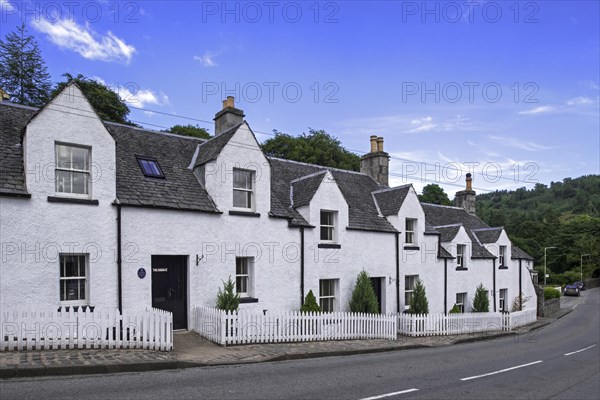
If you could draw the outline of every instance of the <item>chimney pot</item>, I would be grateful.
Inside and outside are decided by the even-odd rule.
[[[372,153],[377,151],[377,136],[375,135],[371,135],[370,138],[371,149],[370,152]]]
[[[471,173],[467,173],[466,176],[466,190],[468,191],[472,191],[472,177]]]
[[[382,152],[384,151],[384,138],[382,137],[378,137],[377,140],[377,151]]]
[[[223,100],[223,109],[216,114],[214,119],[215,123],[215,137],[226,131],[234,126],[243,122],[244,115],[243,111],[235,108],[234,97],[232,96],[227,96],[226,100]]]

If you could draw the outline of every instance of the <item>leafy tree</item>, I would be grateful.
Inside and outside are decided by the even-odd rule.
[[[458,314],[462,313],[461,309],[460,308],[457,304],[454,304],[452,308],[449,312],[449,314]]]
[[[445,192],[443,188],[436,184],[427,184],[423,189],[422,194],[418,196],[421,202],[444,205],[452,205],[452,203]]]
[[[320,312],[321,310],[312,291],[313,290],[310,290],[305,298],[305,301],[301,308],[302,313],[303,312]]]
[[[359,171],[360,167],[360,157],[344,148],[338,139],[330,135],[323,130],[315,130],[310,127],[308,135],[304,133],[299,136],[295,136],[275,131],[276,136],[263,142],[261,146],[264,153],[269,156],[320,165],[328,167]]]
[[[375,314],[379,313],[379,306],[375,292],[368,274],[363,270],[358,274],[355,286],[352,293],[350,304],[350,308],[352,312],[367,313],[371,313]]]
[[[413,292],[412,303],[408,313],[415,314],[429,314],[428,301],[426,295],[426,290],[424,285],[421,279],[417,279]]]
[[[486,288],[481,284],[477,287],[473,302],[472,308],[472,312],[489,312],[489,303],[488,292]]]
[[[522,292],[519,296],[518,294],[513,301],[512,307],[512,311],[514,312],[523,310],[525,306],[525,303],[530,300],[530,297],[525,297]]]
[[[52,93],[52,96],[56,96],[67,86],[72,83],[77,84],[92,106],[102,120],[131,125],[135,125],[126,118],[131,111],[124,101],[117,94],[104,84],[84,76],[80,74],[75,77],[68,73],[62,75],[67,79],[63,82],[58,83]]]
[[[38,45],[33,36],[29,35],[24,23],[14,32],[8,33],[4,41],[0,39],[0,86],[10,97],[10,101],[24,105],[38,107],[43,105],[48,101],[51,87],[50,75],[48,73]]]
[[[208,131],[204,128],[202,128],[197,125],[187,124],[189,125],[175,125],[163,132],[167,132],[186,136],[190,136],[197,137],[210,140],[211,136]]]
[[[223,283],[223,291],[220,287],[218,290],[216,304],[216,308],[227,311],[235,311],[238,309],[240,302],[240,295],[237,293],[235,293],[235,285],[230,276],[228,281]]]

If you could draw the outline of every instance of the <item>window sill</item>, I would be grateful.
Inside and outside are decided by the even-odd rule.
[[[319,243],[317,247],[319,248],[330,249],[340,249],[341,247],[341,245],[340,244],[328,243]]]
[[[404,248],[404,250],[420,250],[420,247],[419,246],[411,245],[405,245]]]
[[[98,205],[99,201],[94,199],[90,199],[76,198],[66,197],[48,196],[47,198],[48,202],[61,203],[79,204],[88,205]]]
[[[248,297],[241,297],[240,300],[240,304],[251,303],[258,303],[258,298]]]
[[[262,214],[249,211],[241,211],[231,210],[230,212],[229,210],[229,215],[239,216],[254,217],[258,218]]]
[[[503,270],[507,270],[508,268],[508,266],[499,266],[499,269]]]
[[[466,271],[469,269],[465,267],[457,267],[456,270],[459,271]]]

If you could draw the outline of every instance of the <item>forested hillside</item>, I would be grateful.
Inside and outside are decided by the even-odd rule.
[[[477,215],[492,226],[504,226],[513,242],[536,258],[536,266],[540,272],[540,279],[543,279],[544,247],[556,246],[556,249],[547,249],[547,267],[550,275],[549,282],[561,284],[580,279],[580,263],[583,258],[583,277],[600,276],[600,175],[589,175],[573,179],[567,178],[560,182],[552,182],[549,187],[543,184],[537,184],[531,191],[524,188],[513,191],[498,191],[477,196]]]

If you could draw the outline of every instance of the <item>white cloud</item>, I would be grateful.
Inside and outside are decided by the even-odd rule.
[[[91,79],[108,86],[113,91],[118,94],[121,99],[130,106],[141,108],[145,108],[145,106],[150,105],[163,106],[169,104],[169,97],[165,94],[161,92],[159,93],[149,89],[138,89],[135,84],[130,83],[126,85],[121,85],[117,84],[113,86],[107,85],[103,79],[99,77],[92,77]]]
[[[526,141],[511,137],[505,136],[499,136],[489,135],[488,137],[494,141],[498,142],[505,145],[523,150],[530,151],[541,151],[550,149],[553,147],[535,143],[530,141]]]
[[[581,96],[580,97],[576,97],[567,101],[567,105],[573,106],[576,105],[583,105],[592,104],[593,102],[593,100],[587,97]]]
[[[14,11],[14,7],[12,5],[8,0],[0,0],[0,11],[3,12],[10,12]]]
[[[86,59],[110,62],[115,61],[121,61],[130,62],[136,50],[134,46],[129,45],[109,31],[103,36],[93,31],[87,23],[86,26],[78,25],[75,21],[65,19],[50,23],[44,18],[32,21],[32,26],[37,30],[48,35],[50,41],[61,48],[77,52]]]
[[[210,51],[206,51],[203,56],[194,56],[193,59],[201,63],[206,67],[214,67],[218,65],[215,60],[215,58],[221,53],[214,53]]]
[[[540,106],[529,110],[518,112],[518,114],[523,115],[534,115],[548,113],[555,112],[556,108],[552,106]]]

